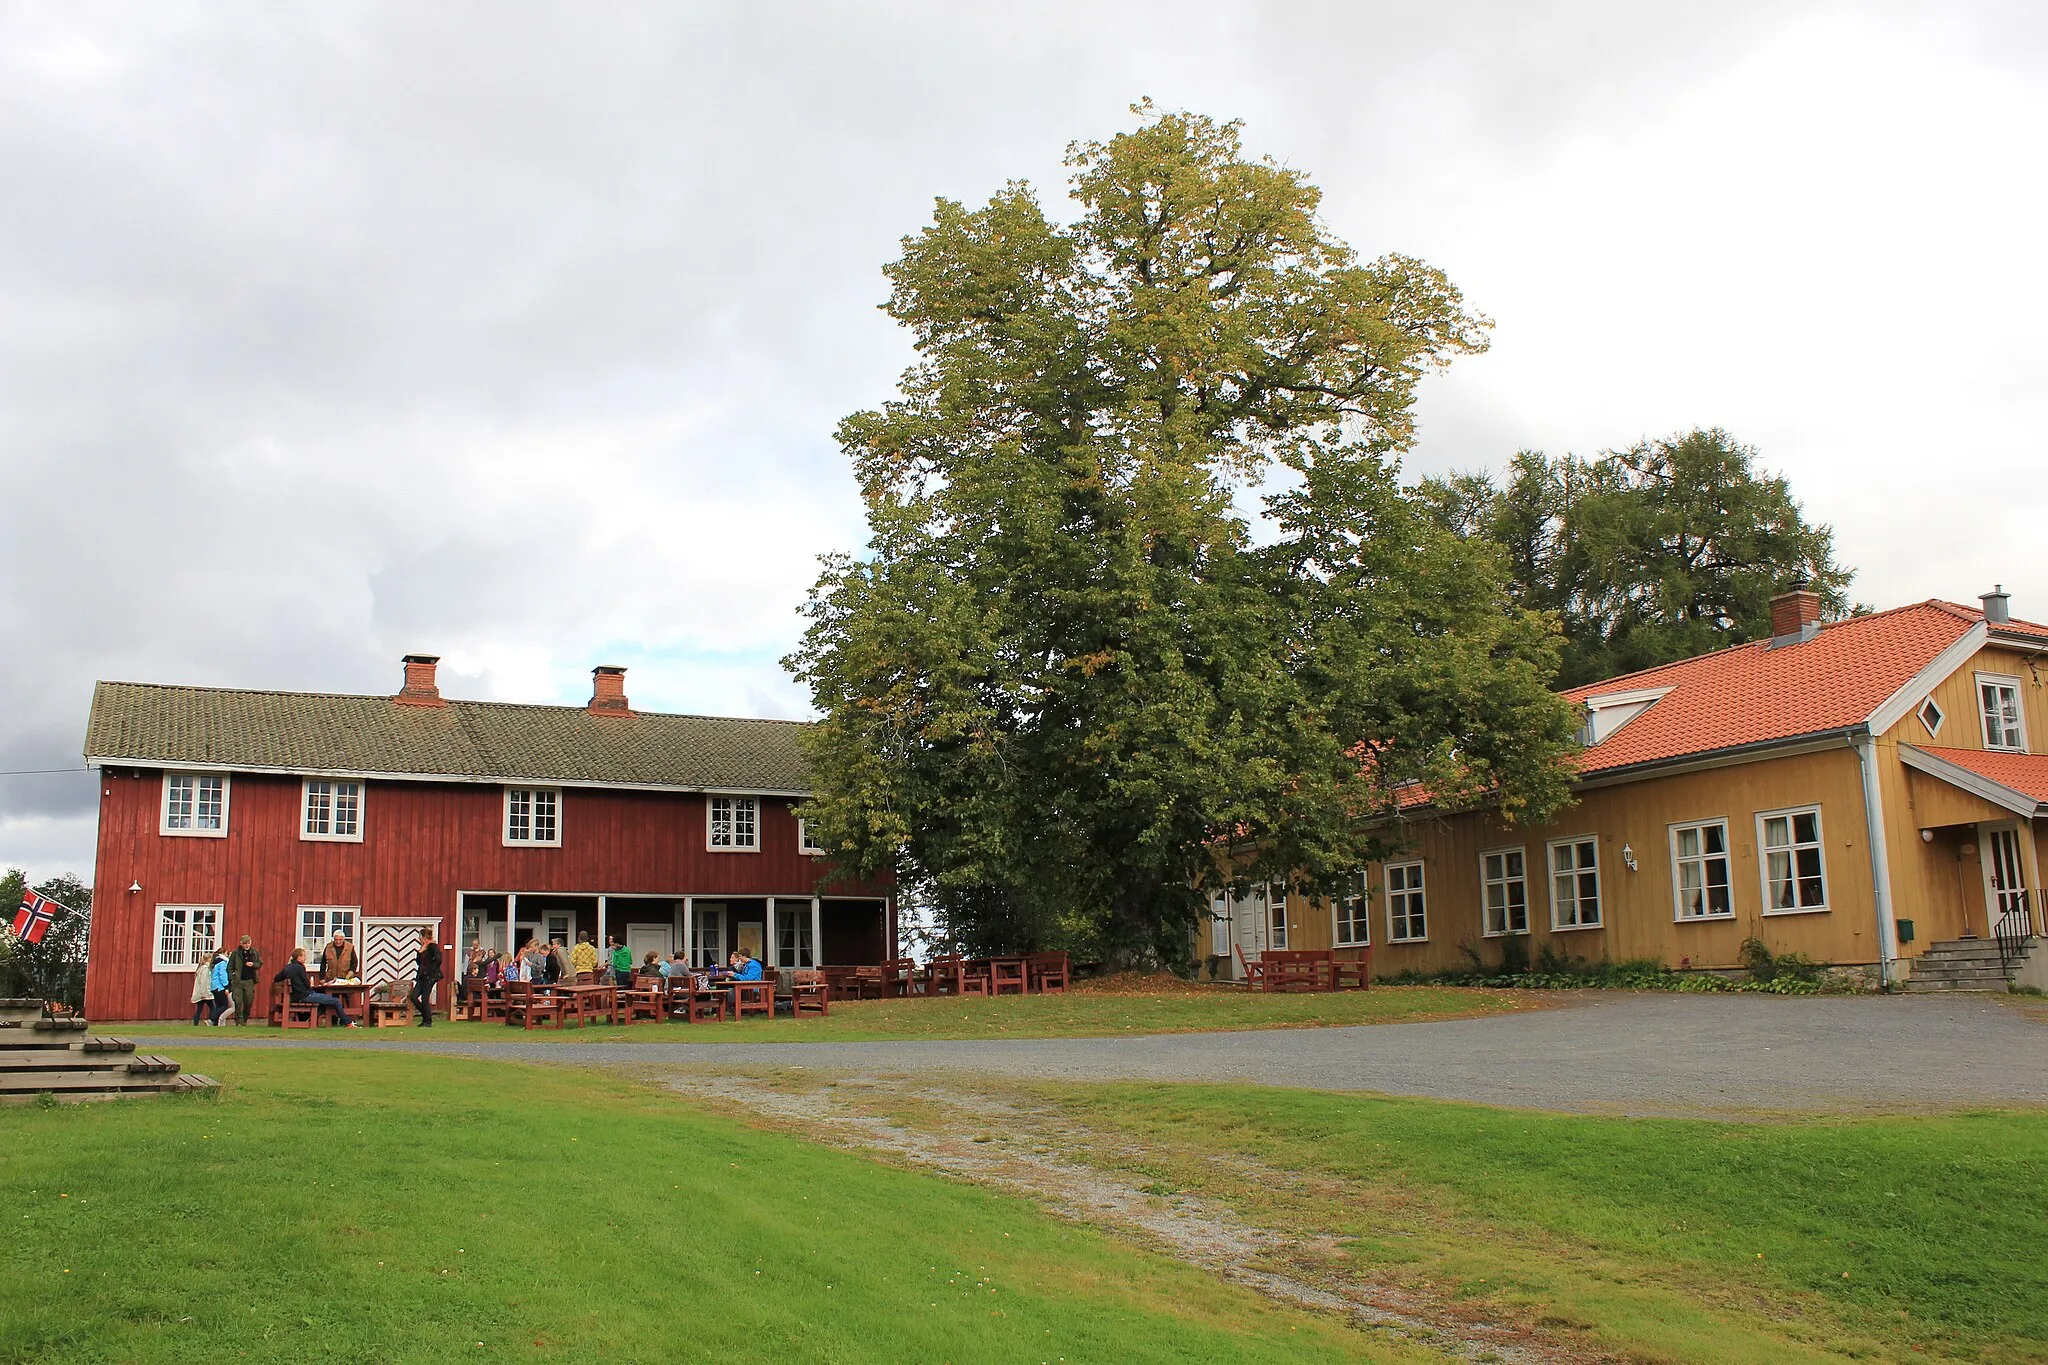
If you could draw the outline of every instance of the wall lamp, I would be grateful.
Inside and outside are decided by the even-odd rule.
[[[1625,842],[1621,854],[1623,862],[1629,871],[1633,873],[1638,870],[1638,862],[1631,845]]]
[[[129,894],[139,894],[142,889],[139,881],[131,881],[130,887],[128,888]]]
[[[1919,830],[1919,836],[1924,843],[1931,843],[1934,836],[1934,831],[1930,828],[1923,828]]]

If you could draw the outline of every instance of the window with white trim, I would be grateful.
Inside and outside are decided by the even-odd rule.
[[[778,901],[776,910],[777,956],[775,965],[780,968],[809,969],[816,965],[811,906],[805,901]]]
[[[1288,947],[1288,925],[1286,909],[1287,887],[1286,882],[1275,882],[1258,889],[1267,906],[1268,935],[1267,948],[1285,951]]]
[[[219,923],[224,907],[217,905],[158,905],[157,912],[154,970],[159,972],[194,971],[218,946]]]
[[[505,810],[504,843],[509,846],[558,846],[560,842],[560,792],[553,788],[509,788],[505,789]]]
[[[1394,942],[1422,942],[1428,938],[1424,865],[1421,861],[1385,865],[1389,941]]]
[[[798,842],[800,853],[812,856],[823,856],[828,851],[816,841],[811,824],[807,819],[799,818],[799,838]]]
[[[1976,678],[1985,748],[2012,751],[2026,751],[2027,745],[2021,701],[2020,679],[1979,673]]]
[[[1333,902],[1334,930],[1334,947],[1357,947],[1370,945],[1369,898],[1365,873],[1361,871],[1352,875],[1344,891]]]
[[[708,847],[715,851],[757,851],[759,847],[759,799],[754,797],[730,796],[712,796],[707,799]]]
[[[1929,696],[1923,702],[1916,713],[1930,738],[1938,737],[1941,727],[1945,720],[1945,713],[1933,697]]]
[[[165,774],[160,832],[167,835],[207,837],[222,837],[226,834],[228,786],[226,775],[170,772]]]
[[[1529,931],[1527,907],[1526,852],[1520,847],[1485,851],[1481,856],[1482,869],[1483,936],[1502,936],[1512,934],[1525,934]]]
[[[1757,818],[1765,913],[1798,913],[1828,909],[1820,808],[1812,807],[1760,813]]]
[[[1672,826],[1670,830],[1676,920],[1682,921],[1733,917],[1727,822],[1712,820]]]
[[[306,948],[311,963],[317,968],[323,948],[330,942],[332,934],[338,931],[353,944],[357,942],[357,922],[359,910],[355,907],[317,906],[300,906],[296,947]]]
[[[1597,836],[1586,836],[1550,842],[1548,848],[1551,882],[1552,930],[1598,927],[1601,923],[1600,885]]]
[[[301,839],[315,841],[362,841],[363,784],[356,781],[316,778],[306,780],[303,785]]]

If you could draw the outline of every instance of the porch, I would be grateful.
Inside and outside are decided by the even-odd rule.
[[[465,891],[458,894],[457,961],[465,959],[472,945],[501,952],[514,951],[537,939],[572,946],[584,932],[601,948],[614,935],[630,950],[637,965],[652,951],[666,960],[680,949],[695,968],[721,966],[729,952],[740,947],[768,967],[793,970],[825,966],[879,966],[895,955],[893,906],[887,898],[808,896],[645,895],[641,894]]]
[[[1898,880],[1897,913],[1901,956],[1911,960],[1914,989],[2001,989],[2019,976],[2042,932],[2040,842],[2048,823],[2048,755],[1932,749],[1901,745],[1910,809],[1919,843]]]

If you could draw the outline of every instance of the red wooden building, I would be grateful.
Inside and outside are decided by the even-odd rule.
[[[408,976],[418,926],[456,948],[517,946],[536,936],[572,943],[580,931],[617,936],[636,952],[686,950],[702,965],[741,945],[776,968],[878,963],[897,954],[891,886],[833,881],[794,808],[808,793],[808,772],[797,746],[802,723],[650,713],[629,707],[622,668],[598,667],[586,707],[539,706],[443,699],[433,656],[406,656],[404,688],[392,697],[268,692],[111,682],[96,685],[85,754],[103,778],[85,1008],[94,1020],[183,1017],[196,956],[248,932],[272,965],[342,929],[362,951],[366,980]]]

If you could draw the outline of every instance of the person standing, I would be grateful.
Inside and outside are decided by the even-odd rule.
[[[227,955],[216,950],[211,956],[210,984],[211,988],[211,1010],[210,1025],[217,1027],[233,1011],[234,1007],[229,991],[230,975],[227,959]]]
[[[619,942],[616,936],[607,936],[608,962],[612,981],[616,984],[626,984],[630,977],[633,967],[631,950]]]
[[[598,953],[591,939],[590,931],[582,931],[570,957],[572,971],[579,977],[587,973],[594,977],[599,965]]]
[[[352,944],[344,935],[343,931],[337,928],[321,953],[321,972],[324,979],[330,981],[352,979],[357,973],[357,954]]]
[[[228,962],[233,1013],[237,1026],[246,1025],[253,1011],[262,960],[261,952],[255,948],[250,935],[245,934],[240,937],[237,947],[229,954]]]
[[[209,1018],[212,1009],[213,993],[212,989],[214,954],[208,953],[200,956],[194,970],[191,993],[191,1002],[193,1006],[192,1025],[196,1027]]]
[[[443,977],[441,948],[434,940],[432,930],[423,927],[418,932],[418,946],[415,957],[415,970],[411,1002],[418,1012],[421,1027],[431,1027],[433,1023],[432,1002],[432,990]]]

